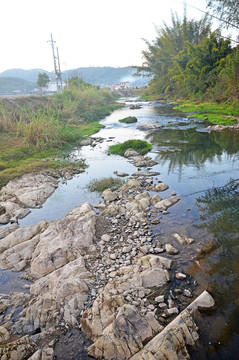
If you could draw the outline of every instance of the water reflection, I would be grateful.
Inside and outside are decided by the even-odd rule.
[[[239,137],[238,133],[230,131],[208,133],[204,131],[199,131],[194,128],[189,129],[181,129],[175,130],[169,129],[165,129],[152,133],[147,136],[147,140],[151,142],[155,145],[155,150],[158,154],[155,159],[161,164],[168,163],[168,174],[178,168],[180,172],[183,166],[193,166],[198,170],[202,168],[206,161],[214,162],[216,156],[218,161],[222,161],[222,156],[225,151],[229,155],[237,154],[236,159],[238,159],[239,143]]]
[[[208,349],[208,359],[238,359],[238,343],[239,325],[238,321],[239,315],[239,285],[238,281],[239,267],[239,221],[239,179],[231,179],[228,183],[223,186],[213,188],[209,190],[203,195],[197,198],[197,204],[201,215],[199,224],[197,227],[205,230],[213,236],[214,240],[210,247],[203,252],[199,258],[201,264],[206,263],[204,270],[209,276],[208,283],[218,303],[218,308],[217,312],[210,320],[210,332],[208,333],[207,342],[211,342],[211,346]],[[221,318],[220,325],[214,326]]]

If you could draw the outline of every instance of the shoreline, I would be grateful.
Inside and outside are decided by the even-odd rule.
[[[168,320],[178,315],[194,298],[193,293],[197,286],[186,282],[191,278],[184,274],[171,269],[172,261],[179,249],[189,246],[193,240],[181,234],[175,234],[178,249],[171,244],[164,244],[157,240],[152,232],[152,227],[160,221],[160,216],[167,216],[167,209],[178,202],[179,198],[173,192],[170,198],[163,200],[160,195],[168,187],[157,178],[159,174],[145,171],[132,176],[128,183],[115,192],[107,191],[102,194],[104,201],[98,204],[99,214],[94,211],[90,204],[85,203],[73,210],[62,219],[48,223],[43,221],[37,225],[27,226],[16,229],[2,240],[3,251],[0,259],[1,267],[24,272],[24,278],[34,281],[30,288],[30,295],[22,294],[20,303],[24,309],[12,322],[9,317],[6,330],[15,329],[21,334],[32,334],[29,339],[30,343],[34,342],[33,348],[37,350],[37,344],[44,343],[49,351],[53,354],[56,341],[50,334],[79,326],[80,318],[85,333],[90,337],[100,329],[94,327],[95,320],[105,323],[96,337],[103,336],[105,326],[115,321],[125,305],[138,308],[142,319],[147,319],[143,326],[147,326],[153,337],[167,324]],[[94,313],[90,312],[96,305],[102,313],[103,319],[94,319]],[[165,289],[174,277],[175,288],[165,293]],[[14,256],[14,262],[9,261],[9,255],[16,252],[21,255],[19,261]],[[99,341],[89,350],[92,355],[98,348]],[[11,299],[7,306],[18,308],[14,304],[15,298]],[[54,237],[63,225],[61,236]],[[46,302],[52,299],[47,307],[47,312],[44,316]],[[80,275],[76,283],[75,268]],[[109,317],[106,321],[105,305]],[[45,340],[51,338],[50,346]],[[67,283],[67,293],[63,290]],[[152,197],[148,191],[155,193]],[[4,324],[5,314],[1,320]],[[83,229],[79,223],[85,224]],[[164,295],[160,295],[161,287]],[[41,332],[35,333],[39,327]],[[74,241],[77,236],[77,245]]]

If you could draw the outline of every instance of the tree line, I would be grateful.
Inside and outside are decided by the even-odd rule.
[[[189,19],[185,10],[182,20],[177,14],[172,13],[170,26],[164,22],[162,27],[157,28],[157,35],[155,40],[151,42],[147,41],[147,48],[143,53],[145,61],[142,66],[137,69],[138,74],[147,73],[151,75],[152,79],[146,92],[146,95],[166,95],[176,97],[188,98],[209,99],[221,101],[228,100],[235,100],[239,98],[239,47],[238,43],[233,43],[230,39],[223,37],[220,28],[212,32],[212,19],[210,15],[206,13],[200,20]],[[210,7],[219,13],[227,1],[214,0],[207,3]],[[239,7],[236,7],[234,12],[236,19],[232,19],[232,15],[230,15],[230,22],[238,23],[238,19],[236,11]],[[228,21],[224,20],[223,24],[228,27]],[[225,19],[226,13],[222,12],[221,16]],[[230,3],[226,8],[230,10]],[[238,1],[234,2],[238,5]]]

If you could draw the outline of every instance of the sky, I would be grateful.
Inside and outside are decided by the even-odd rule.
[[[194,6],[206,11],[206,0],[93,0],[1,0],[0,43],[1,54],[0,61],[0,72],[13,68],[33,69],[38,68],[53,72],[53,60],[51,47],[48,42],[51,32],[58,48],[62,70],[88,66],[110,66],[117,67],[137,65],[142,65],[142,52],[146,47],[146,43],[141,39],[154,40],[156,36],[155,26],[161,26],[163,22],[170,23],[171,11],[176,11],[181,18],[183,14],[184,3],[187,3],[187,11],[190,18],[200,19],[204,14],[191,6]]]

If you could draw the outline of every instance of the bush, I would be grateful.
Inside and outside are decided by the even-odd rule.
[[[112,154],[117,154],[122,156],[125,154],[126,150],[131,148],[132,149],[143,155],[152,150],[152,145],[147,142],[148,141],[138,140],[128,140],[123,143],[110,146],[109,151]]]

